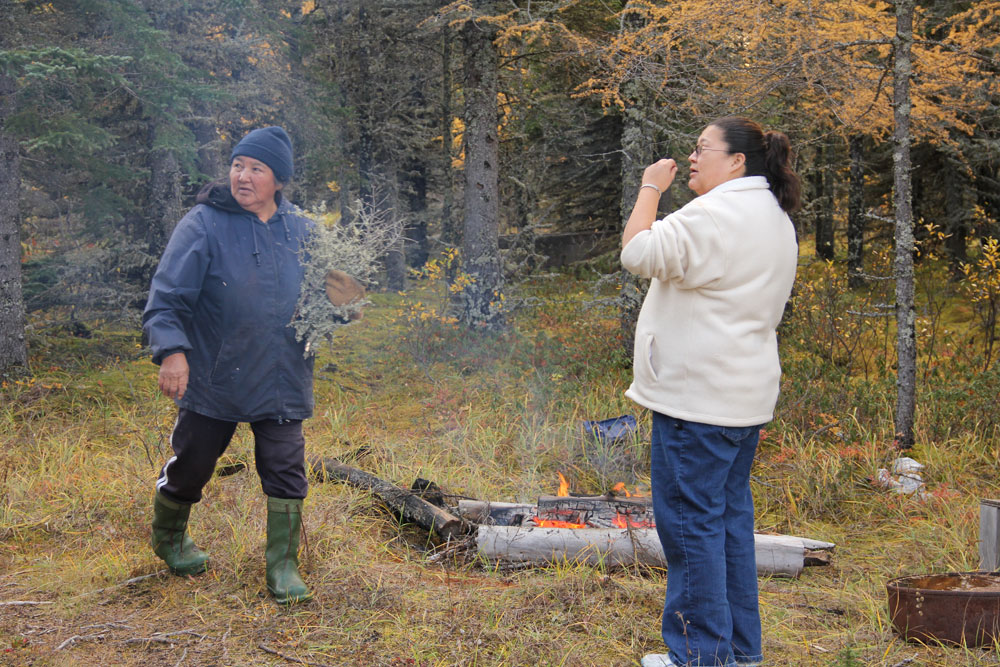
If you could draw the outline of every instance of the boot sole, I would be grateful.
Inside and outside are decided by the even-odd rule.
[[[290,605],[307,602],[314,598],[314,594],[311,592],[303,596],[293,596],[282,598],[277,595],[269,586],[268,589],[274,598],[275,602],[281,605]]]
[[[204,573],[208,570],[207,562],[199,566],[190,568],[178,568],[168,567],[171,573],[178,576],[192,576]]]

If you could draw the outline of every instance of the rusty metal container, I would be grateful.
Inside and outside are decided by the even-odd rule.
[[[938,642],[972,647],[991,645],[1000,638],[1000,572],[967,572],[910,576],[893,579],[887,584],[888,604],[891,621],[896,631],[907,641]]]

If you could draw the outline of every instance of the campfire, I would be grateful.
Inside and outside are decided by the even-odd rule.
[[[446,541],[455,543],[454,550],[473,548],[478,556],[494,563],[523,566],[557,563],[583,563],[608,567],[650,566],[665,567],[666,563],[656,531],[650,498],[629,492],[621,482],[600,496],[573,495],[561,473],[558,496],[540,496],[535,504],[459,499],[456,506],[447,504],[438,486],[420,479],[408,490],[332,459],[313,458],[309,461],[314,474],[323,481],[334,480],[369,489],[393,511]],[[806,565],[828,565],[835,544],[794,536],[755,534],[758,574],[798,576]]]
[[[616,527],[621,529],[654,528],[655,524],[651,509],[643,497],[629,492],[623,482],[614,485],[606,495],[594,497],[571,496],[567,480],[560,471],[558,495],[554,497],[542,496],[536,505],[511,505],[522,509],[527,513],[519,520],[504,525],[525,525],[524,521],[530,521],[533,526],[541,528],[556,528],[575,529]],[[465,504],[465,511],[482,518],[482,505],[477,501]],[[463,513],[463,504],[460,500],[459,511]],[[502,507],[494,502],[493,507]],[[500,513],[505,519],[507,513]]]

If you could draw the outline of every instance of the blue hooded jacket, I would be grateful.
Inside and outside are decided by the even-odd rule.
[[[185,351],[190,370],[187,390],[177,405],[203,415],[227,421],[299,420],[311,417],[313,407],[313,356],[304,357],[304,343],[296,341],[292,322],[304,273],[299,254],[314,223],[294,213],[291,205],[281,198],[276,213],[266,224],[237,204],[226,184],[219,183],[202,191],[198,204],[183,217],[173,232],[153,278],[142,322],[156,365],[173,352]]]

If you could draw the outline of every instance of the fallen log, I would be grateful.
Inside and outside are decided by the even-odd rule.
[[[639,564],[656,567],[666,567],[665,557],[655,529],[582,528],[578,529],[513,526],[480,525],[476,534],[478,554],[492,561],[520,562],[541,565],[565,562],[619,567]],[[755,544],[758,575],[798,576],[805,565],[807,551],[820,551],[834,548],[834,544],[790,536],[780,536],[755,534]]]
[[[384,503],[388,508],[402,517],[404,521],[410,522],[446,540],[452,539],[472,532],[473,526],[467,521],[458,517],[447,511],[430,503],[417,495],[371,474],[349,466],[333,458],[313,456],[308,456],[307,461],[313,475],[321,481],[340,481],[355,487],[369,490]]]

